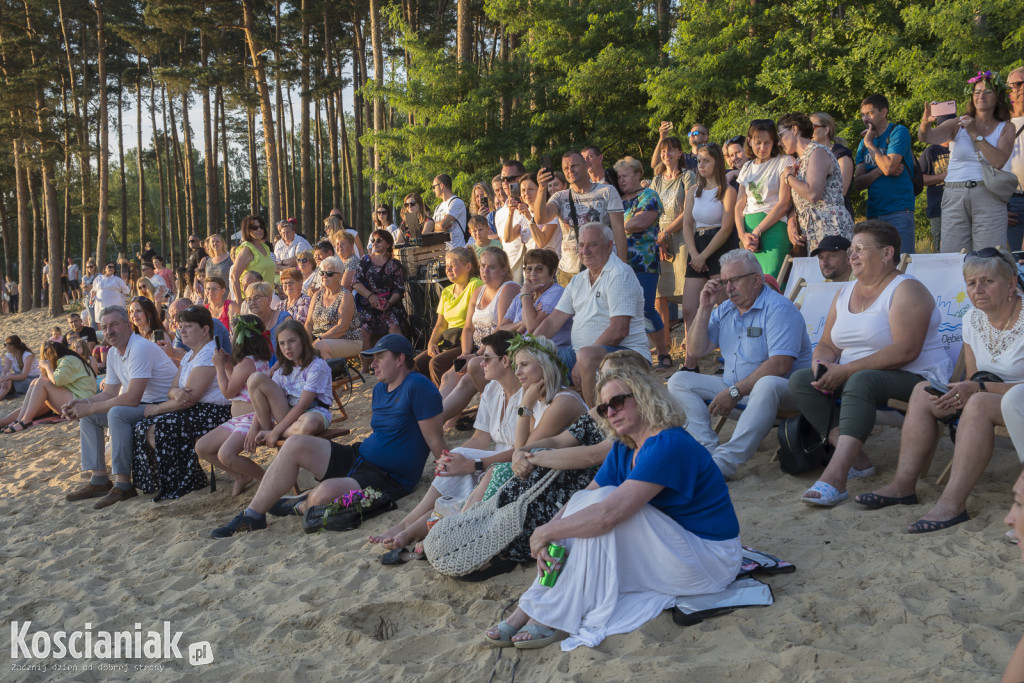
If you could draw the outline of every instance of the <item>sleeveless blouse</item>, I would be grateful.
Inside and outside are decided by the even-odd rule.
[[[251,271],[259,273],[263,277],[263,281],[273,284],[275,279],[276,265],[271,255],[272,252],[264,245],[262,245],[265,253],[261,253],[256,244],[246,241],[242,243],[241,247],[249,250],[252,255],[252,260],[243,273]]]
[[[257,373],[269,375],[269,365],[268,361],[256,359],[254,356],[246,356],[254,361]],[[231,401],[252,402],[248,391],[247,384],[244,384],[236,397],[232,397]]]
[[[841,351],[840,364],[846,364],[868,356],[893,343],[892,330],[889,317],[892,301],[898,286],[907,280],[914,279],[910,276],[898,274],[872,304],[862,312],[854,313],[849,310],[851,294],[857,282],[850,282],[840,290],[836,300],[836,317],[832,330],[832,343]],[[918,357],[906,365],[898,369],[918,374],[938,382],[947,382],[952,370],[950,358],[943,347],[938,332],[941,316],[937,308],[933,306],[923,347]]]
[[[233,263],[230,257],[226,258],[220,263],[215,263],[212,256],[208,256],[205,265],[205,274],[207,278],[214,277],[220,277],[225,283],[229,283],[230,274],[230,270]]]
[[[827,156],[831,167],[826,179],[822,199],[814,202],[807,200],[794,191],[791,193],[800,226],[806,234],[808,253],[813,252],[824,237],[831,235],[838,235],[850,240],[853,234],[853,218],[846,208],[843,192],[843,182],[842,173],[835,156],[830,149],[816,142],[810,141],[800,158],[796,178],[805,181],[811,153],[818,149],[822,149]]]
[[[474,329],[473,338],[474,344],[478,346],[482,344],[482,339],[492,333],[497,327],[500,322],[497,316],[498,301],[502,291],[508,284],[516,284],[511,280],[502,284],[494,295],[491,301],[486,307],[475,309],[472,321]],[[483,288],[481,288],[481,298],[483,294]]]

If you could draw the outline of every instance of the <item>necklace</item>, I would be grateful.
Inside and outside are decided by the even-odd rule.
[[[880,284],[880,291],[870,296],[870,301],[868,298],[863,292],[859,293],[859,297],[861,300],[859,313],[865,312],[866,308],[875,302],[875,301],[891,280],[891,278],[895,276],[896,273],[891,273],[884,278]]]
[[[1014,314],[1021,300],[1020,296],[1015,296],[1016,300],[1011,307],[1010,312],[1003,324],[997,328],[989,319],[987,315],[977,309],[982,318],[978,326],[983,343],[993,359],[1000,357],[1019,337],[1024,331],[1024,316],[1018,315],[1015,324],[1008,328],[1014,318]]]

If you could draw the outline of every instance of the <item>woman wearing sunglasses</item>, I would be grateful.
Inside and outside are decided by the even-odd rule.
[[[313,297],[309,313],[304,322],[306,329],[314,340],[313,345],[323,358],[348,358],[359,354],[362,348],[362,333],[355,315],[355,304],[353,295],[342,286],[343,264],[339,257],[332,256],[322,260],[319,267],[322,286]]]
[[[521,597],[517,611],[485,633],[486,642],[496,647],[539,648],[556,641],[559,630],[570,634],[561,646],[565,652],[583,644],[595,648],[606,636],[633,631],[674,604],[677,596],[711,593],[724,589],[738,573],[742,556],[738,521],[723,477],[706,450],[682,429],[683,414],[664,386],[650,371],[624,367],[601,374],[596,388],[602,403],[596,408],[603,427],[616,441],[592,483],[574,495],[553,520],[535,529],[530,539],[531,554],[537,559],[538,577],[552,565],[560,571],[554,586],[548,588],[537,581]],[[548,552],[553,542],[568,549],[564,558],[555,560]]]
[[[917,504],[916,485],[918,477],[931,463],[943,425],[959,421],[955,434],[951,476],[939,499],[927,514],[908,528],[908,533],[923,533],[940,530],[970,520],[965,505],[969,494],[980,478],[992,456],[995,425],[1004,425],[1002,400],[1011,387],[1024,381],[1024,319],[1021,295],[1016,286],[1017,269],[1008,253],[991,247],[966,255],[963,268],[966,290],[973,306],[963,318],[963,339],[967,381],[951,383],[947,391],[936,390],[928,381],[917,384],[911,396],[902,432],[898,467],[892,482],[873,492],[860,495],[855,501],[869,508]]]
[[[317,275],[314,251],[310,250],[301,252],[296,255],[296,266],[302,277],[302,282],[301,286],[302,292],[308,296],[312,296],[315,291],[309,291],[316,286],[316,275]]]
[[[263,324],[268,340],[276,340],[277,327],[285,321],[291,318],[290,314],[284,310],[274,310],[271,304],[274,293],[273,285],[267,282],[253,282],[246,287],[246,294],[251,314],[257,316]],[[271,368],[276,364],[277,358],[276,354],[271,357]],[[272,351],[276,351],[276,346],[272,346]]]
[[[434,222],[428,209],[418,193],[413,192],[406,195],[403,201],[401,216],[407,230],[415,237],[426,233],[433,232]]]
[[[393,238],[387,230],[375,230],[371,235],[368,253],[359,260],[359,269],[353,288],[358,295],[357,304],[362,331],[363,349],[370,349],[373,339],[390,333],[401,333],[402,327],[406,322],[406,313],[403,303],[405,291],[405,275],[403,267],[393,256]],[[360,355],[364,373],[369,371],[370,357]]]
[[[391,208],[386,205],[377,205],[374,212],[373,219],[373,228],[387,230],[393,237],[396,245],[403,244],[405,240],[404,232],[393,222],[392,217]]]
[[[242,223],[241,229],[243,241],[235,254],[234,261],[230,269],[230,288],[234,300],[241,303],[245,296],[241,281],[243,274],[250,270],[260,273],[264,282],[273,282],[276,271],[276,265],[272,257],[272,252],[266,241],[269,236],[265,221],[259,216],[252,215],[245,218]]]

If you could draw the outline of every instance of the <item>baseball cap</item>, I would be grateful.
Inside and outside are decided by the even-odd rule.
[[[817,256],[820,251],[845,251],[849,249],[851,245],[851,241],[839,235],[828,235],[820,241],[816,249],[811,252],[810,256]]]
[[[410,342],[403,335],[393,333],[382,336],[375,346],[369,349],[362,351],[361,355],[371,356],[384,351],[390,351],[394,353],[404,354],[408,358],[414,358],[415,352]]]

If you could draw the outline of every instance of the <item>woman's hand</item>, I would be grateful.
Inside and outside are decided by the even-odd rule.
[[[528,409],[535,409],[537,402],[541,399],[544,392],[544,383],[539,381],[530,385],[524,390],[521,402],[521,407]]]
[[[435,466],[435,476],[443,477],[460,476],[471,474],[475,471],[475,461],[464,456],[450,451],[443,451],[442,457]]]
[[[787,222],[787,231],[789,240],[794,246],[799,245],[806,245],[806,240],[803,234],[801,233],[798,222],[795,220],[791,220]]]
[[[212,355],[212,360],[214,367],[219,370],[224,367],[226,362],[229,357],[227,353],[222,349],[215,349]]]
[[[932,397],[933,403],[939,408],[951,412],[955,412],[963,409],[970,397],[980,392],[980,388],[977,382],[967,381],[950,384],[948,393],[940,397]]]
[[[853,373],[849,371],[848,366],[820,362],[819,365],[827,368],[827,371],[818,379],[812,382],[811,386],[827,395],[831,395],[841,387],[849,378]]]
[[[155,404],[147,404],[144,409],[144,417],[147,418],[152,417],[156,415],[155,408]]]
[[[931,102],[926,100],[924,103],[923,111],[921,121],[921,126],[927,126],[927,124],[932,122],[936,120],[931,111]]]
[[[707,267],[706,259],[700,254],[696,254],[691,256],[691,260],[690,264],[693,269],[694,270],[699,273],[706,272],[708,268]]]
[[[261,430],[255,437],[256,444],[263,445],[274,446],[280,438],[280,432],[277,426],[270,430]]]
[[[427,349],[428,357],[435,357],[441,353],[439,346],[436,342],[431,341],[428,345]]]
[[[760,240],[756,234],[744,232],[739,235],[742,248],[752,252],[757,252],[759,248]]]
[[[536,528],[530,538],[530,549],[531,555],[537,559],[538,575],[542,575],[545,571],[554,570],[558,571],[561,567],[560,561],[550,556],[548,552],[548,547],[551,541],[550,534],[549,523]],[[549,567],[548,562],[556,564],[554,567]]]
[[[672,122],[666,121],[662,121],[659,127],[659,141],[663,141],[665,138],[669,137],[674,127]]]
[[[258,436],[263,433],[259,431],[259,421],[254,419],[254,424],[247,434],[243,442],[243,452],[254,453],[258,445],[257,440]]]
[[[536,467],[529,462],[529,452],[521,449],[515,451],[512,456],[511,469],[518,478],[525,480],[530,473]]]

